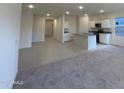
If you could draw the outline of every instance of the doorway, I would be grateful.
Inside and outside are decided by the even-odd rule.
[[[53,20],[51,19],[46,19],[46,20],[45,24],[46,22],[45,27],[45,38],[48,37],[48,38],[53,36]]]

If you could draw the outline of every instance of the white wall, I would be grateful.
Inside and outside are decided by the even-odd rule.
[[[117,45],[124,46],[124,36],[116,36],[115,33],[115,25],[114,18],[119,17],[124,17],[124,13],[122,12],[117,12],[115,13],[110,13],[102,14],[92,17],[92,20],[97,20],[97,21],[106,19],[110,19],[111,21],[112,33],[111,44]]]
[[[41,16],[34,16],[33,30],[32,37],[32,42],[38,42],[46,40],[45,39],[45,18]]]
[[[64,26],[63,28],[64,22],[64,16],[62,16],[58,17],[58,18],[54,20],[54,38],[63,43],[64,43],[63,37],[64,31]]]
[[[86,33],[88,33],[89,25],[89,17],[87,16],[79,16],[79,34]]]
[[[19,40],[20,25],[21,21],[21,4],[0,4],[0,88],[12,88],[12,85],[14,84],[11,83],[15,78],[18,71],[18,56]]]
[[[79,17],[80,16],[76,17],[76,33],[79,33]]]
[[[33,23],[33,13],[29,11],[22,10],[22,14],[21,27],[20,40],[20,48],[25,48],[32,47],[32,37]]]

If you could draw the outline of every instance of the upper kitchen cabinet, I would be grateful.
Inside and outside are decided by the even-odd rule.
[[[96,20],[98,21],[94,21],[96,22],[94,23],[101,24],[101,20]]]
[[[64,23],[64,28],[69,28],[69,23],[70,22],[66,21]]]
[[[107,20],[102,20],[101,23],[102,28],[111,28],[111,23],[109,19],[105,19]]]
[[[77,29],[77,26],[79,28],[77,24],[77,20],[79,20],[77,16],[65,15],[65,21],[64,19],[65,23],[65,27],[69,28],[69,32],[72,33],[76,33]]]
[[[104,20],[92,21],[89,22],[89,28],[95,28],[95,24],[101,24],[101,27],[104,28],[111,28],[111,23],[110,19],[108,19]]]
[[[95,28],[95,21],[90,21],[89,24],[89,28]]]

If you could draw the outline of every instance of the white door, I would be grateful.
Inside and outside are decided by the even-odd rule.
[[[45,36],[52,36],[53,34],[53,20],[46,20],[45,31]]]

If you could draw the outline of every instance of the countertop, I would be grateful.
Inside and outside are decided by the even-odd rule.
[[[98,33],[101,34],[112,34],[112,32],[104,32],[102,33]]]
[[[86,37],[91,36],[95,36],[95,34],[89,33],[83,33],[82,35],[80,34],[72,34],[74,35],[82,37],[85,36]]]
[[[101,32],[95,31],[89,31],[89,33],[100,34],[98,33],[107,34],[112,34],[112,32],[106,31]]]

